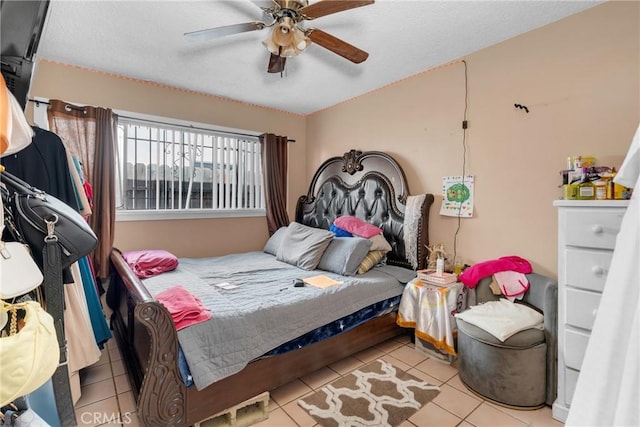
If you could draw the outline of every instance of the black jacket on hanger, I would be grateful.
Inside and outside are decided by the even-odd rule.
[[[35,134],[32,139],[32,143],[17,153],[1,158],[0,162],[9,172],[33,186],[57,198],[79,211],[78,203],[69,169],[65,148],[58,134],[33,126]]]

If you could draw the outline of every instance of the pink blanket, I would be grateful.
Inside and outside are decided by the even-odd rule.
[[[491,276],[497,272],[508,271],[513,271],[525,274],[531,273],[532,269],[531,264],[526,260],[517,256],[506,256],[495,259],[477,263],[463,271],[459,278],[462,283],[468,287],[473,288],[476,286],[481,279]]]
[[[211,313],[201,302],[198,298],[190,293],[179,284],[156,295],[156,300],[166,307],[173,319],[177,330],[180,330],[188,326],[205,321],[211,318]]]
[[[139,278],[146,278],[154,276],[161,273],[173,270],[178,266],[178,260],[176,256],[165,250],[140,250],[138,251],[131,251],[122,253],[123,259],[127,262],[134,272]]]

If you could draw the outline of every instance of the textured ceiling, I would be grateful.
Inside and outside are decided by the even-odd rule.
[[[298,57],[289,58],[283,75],[266,73],[269,55],[261,41],[269,35],[269,28],[198,43],[189,42],[182,36],[185,32],[264,19],[261,9],[249,0],[219,1],[70,1],[52,0],[37,57],[171,86],[224,97],[299,114],[310,114],[406,77],[448,62],[520,34],[542,26],[601,3],[597,1],[455,1],[377,0],[374,4],[326,16],[307,22],[306,26],[321,29],[368,52],[370,57],[362,64],[354,64],[314,43]]]

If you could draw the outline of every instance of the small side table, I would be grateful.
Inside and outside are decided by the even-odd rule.
[[[467,288],[460,282],[443,287],[427,284],[416,278],[405,286],[401,300],[396,323],[402,327],[415,329],[416,346],[418,350],[424,351],[441,359],[451,362],[456,355],[454,338],[458,335],[454,315],[467,308]]]

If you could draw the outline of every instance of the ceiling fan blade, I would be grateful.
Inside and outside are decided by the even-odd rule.
[[[269,60],[268,69],[267,68],[268,73],[279,73],[283,71],[284,71],[286,61],[286,57],[282,57],[278,55],[276,55],[272,53]]]
[[[275,4],[273,0],[251,0],[252,4],[253,3],[260,8],[264,10],[268,10],[274,8]]]
[[[310,4],[299,9],[298,13],[302,15],[307,19],[313,19],[335,13],[354,8],[365,6],[374,3],[374,0],[321,0],[317,2]]]
[[[307,34],[311,41],[355,63],[360,63],[364,61],[368,58],[368,53],[358,48],[319,29],[312,29]]]
[[[255,21],[245,23],[229,25],[191,32],[185,33],[184,36],[190,41],[203,41],[240,33],[256,30],[260,30],[264,28],[265,24],[261,22]]]

